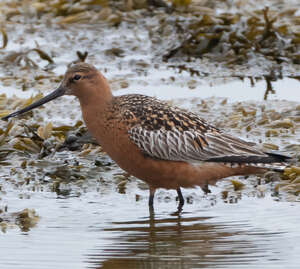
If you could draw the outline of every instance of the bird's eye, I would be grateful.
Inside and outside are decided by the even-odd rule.
[[[73,78],[74,80],[78,80],[81,79],[81,75],[76,74]]]

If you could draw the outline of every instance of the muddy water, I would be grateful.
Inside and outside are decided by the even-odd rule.
[[[176,195],[174,191],[159,190],[155,199],[155,212],[149,212],[147,204],[148,193],[147,186],[131,176],[123,189],[119,175],[122,171],[115,165],[104,168],[95,166],[95,158],[104,162],[112,162],[106,156],[80,156],[78,152],[63,151],[39,161],[35,155],[12,156],[8,165],[0,165],[0,207],[8,206],[4,216],[9,224],[0,234],[0,268],[148,268],[300,268],[300,238],[299,225],[300,221],[298,197],[291,199],[274,191],[275,182],[257,184],[260,179],[254,176],[247,179],[235,177],[246,184],[242,191],[232,191],[230,180],[225,180],[210,188],[213,193],[206,195],[198,188],[182,191],[187,201],[181,214],[176,213]],[[299,80],[286,76],[272,83],[273,89],[267,92],[267,81],[260,79],[251,84],[248,78],[242,80],[235,76],[236,70],[229,70],[201,60],[194,64],[209,76],[192,76],[186,71],[181,72],[157,60],[152,53],[146,29],[124,24],[117,28],[107,27],[103,25],[91,26],[80,25],[63,29],[53,26],[46,29],[43,25],[21,25],[11,30],[11,44],[5,53],[33,48],[35,39],[43,50],[54,56],[56,67],[51,71],[42,71],[48,64],[32,55],[32,59],[37,61],[39,68],[34,70],[7,65],[3,69],[3,76],[24,76],[27,90],[22,92],[22,84],[13,79],[10,85],[2,81],[0,92],[25,98],[38,92],[47,92],[57,86],[57,82],[46,79],[43,83],[38,83],[32,78],[45,73],[53,77],[64,73],[67,64],[76,59],[76,49],[85,49],[89,51],[88,62],[95,64],[108,78],[116,94],[139,93],[156,96],[197,112],[215,122],[222,122],[221,116],[241,101],[244,106],[262,105],[284,111],[297,106],[300,101]],[[46,106],[35,112],[29,121],[50,121],[57,125],[74,123],[80,118],[78,101],[67,97]],[[20,164],[24,159],[34,160],[43,171],[50,171],[57,166],[63,166],[65,160],[79,162],[82,167],[81,173],[87,175],[86,180],[72,180],[60,185],[60,191],[52,187],[52,179],[48,176],[39,177],[40,170],[29,166],[23,171]],[[22,229],[12,221],[14,213],[25,208],[34,209],[39,218],[36,225],[29,229]],[[292,143],[299,144],[300,138],[296,130],[293,136],[284,140],[269,138],[282,146]],[[124,57],[117,57],[106,51],[113,46],[124,49]],[[198,110],[202,100],[218,104],[204,112]],[[252,69],[244,73],[245,77],[265,74],[265,69]],[[247,139],[257,141],[260,136],[250,133]],[[20,181],[30,174],[31,182],[27,185]],[[228,104],[223,106],[218,105],[223,99],[228,99]],[[293,77],[299,76],[299,67],[294,69]],[[16,168],[18,179],[10,168]],[[224,197],[224,190],[229,190],[229,195]],[[227,131],[233,132],[228,124]]]

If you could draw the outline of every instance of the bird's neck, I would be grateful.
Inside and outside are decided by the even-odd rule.
[[[79,99],[81,107],[84,111],[89,109],[91,110],[95,109],[98,111],[105,109],[107,105],[111,103],[113,96],[108,83],[106,79],[102,74],[98,74],[93,80],[91,84],[94,86],[89,87],[85,90],[80,92],[80,95],[77,96]]]
[[[78,96],[80,102],[82,113],[83,118],[88,128],[92,135],[96,138],[99,143],[102,143],[103,132],[106,127],[106,122],[107,112],[111,105],[113,101],[114,97],[111,92],[109,85],[105,78],[102,75],[97,77],[93,83],[94,87],[87,89],[90,93],[83,96]]]

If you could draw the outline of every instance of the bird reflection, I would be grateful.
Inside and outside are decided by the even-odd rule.
[[[265,236],[271,236],[264,231],[249,232],[249,224],[240,222],[230,222],[226,223],[218,222],[217,218],[212,217],[194,216],[189,216],[189,213],[168,215],[167,217],[155,216],[153,211],[150,210],[149,217],[137,220],[124,222],[115,222],[111,223],[111,227],[104,229],[104,232],[112,235],[108,243],[97,247],[91,252],[95,253],[86,255],[89,268],[101,268],[118,269],[129,268],[133,269],[172,268],[211,268],[220,267],[231,264],[248,264],[257,261],[261,258],[270,254],[266,251]]]

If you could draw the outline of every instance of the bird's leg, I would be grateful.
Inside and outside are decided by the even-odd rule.
[[[154,187],[150,186],[149,187],[149,199],[148,203],[149,207],[153,209],[153,204],[154,196],[156,189]]]
[[[181,210],[184,204],[184,200],[180,187],[179,188],[178,186],[177,191],[179,202],[178,207],[178,211],[182,211]]]
[[[208,182],[207,182],[202,186],[201,187],[202,191],[206,194],[211,193],[211,190],[209,189]]]

